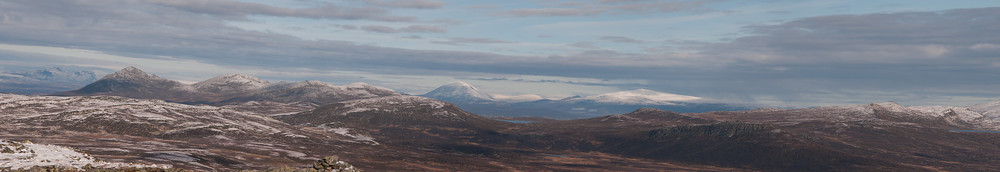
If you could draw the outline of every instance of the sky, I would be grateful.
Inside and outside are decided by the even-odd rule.
[[[449,1],[445,0],[285,0],[6,0],[0,2],[0,71],[61,66],[88,67],[117,70],[131,65],[166,78],[192,83],[227,73],[243,73],[274,81],[318,80],[338,84],[366,82],[411,94],[422,94],[448,82],[463,80],[491,93],[505,95],[535,94],[551,99],[641,88],[670,93],[696,96],[718,101],[786,106],[818,106],[893,101],[906,105],[969,105],[1000,99],[1000,33],[1000,1],[964,0],[943,1],[933,0],[877,1],[853,0],[812,1],[792,0],[741,1],[731,0],[576,0]]]

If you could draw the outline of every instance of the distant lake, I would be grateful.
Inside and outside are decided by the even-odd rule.
[[[513,123],[532,123],[536,121],[528,121],[512,120],[508,120],[498,119],[498,121],[501,121]]]
[[[1000,133],[1000,131],[996,131],[982,130],[949,130],[952,132],[970,132],[987,133]]]

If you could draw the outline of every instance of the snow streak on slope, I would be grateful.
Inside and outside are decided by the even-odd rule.
[[[375,112],[390,113],[402,110],[412,109],[420,107],[426,107],[430,109],[434,109],[436,111],[428,113],[434,116],[447,117],[453,117],[458,115],[443,109],[447,104],[440,101],[428,98],[416,96],[390,96],[386,97],[382,97],[356,100],[342,102],[345,108],[351,109],[343,113],[343,115],[360,112]]]
[[[242,91],[247,90],[253,90],[262,88],[268,85],[269,82],[258,78],[253,76],[242,74],[228,74],[219,76],[207,80],[193,84],[194,87],[201,91],[220,92]]]
[[[155,165],[124,163],[115,163],[111,162],[97,161],[89,155],[78,152],[70,148],[61,146],[36,144],[29,142],[19,142],[0,140],[0,150],[4,150],[0,154],[0,169],[6,168],[15,169],[26,169],[37,166],[46,166],[69,167],[79,169],[88,165],[99,168],[123,168],[127,167],[134,168],[170,168],[170,165]]]
[[[311,80],[302,82],[290,83],[281,82],[273,84],[261,90],[256,92],[245,98],[237,98],[245,100],[266,100],[280,102],[308,102],[320,104],[325,104],[348,100],[387,96],[401,95],[393,90],[380,87],[376,87],[366,83],[355,83],[344,86],[339,86],[319,81]]]
[[[165,102],[161,100],[134,99],[109,96],[67,97],[41,96],[26,96],[10,94],[0,94],[0,118],[16,121],[11,125],[55,124],[65,128],[86,131],[98,130],[106,132],[133,135],[190,136],[206,134],[242,135],[277,136],[299,137],[293,133],[289,133],[286,124],[263,115],[250,112],[244,112],[210,106],[197,106]],[[115,126],[105,128],[99,126]]]

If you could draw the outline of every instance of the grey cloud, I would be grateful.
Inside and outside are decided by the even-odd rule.
[[[395,33],[399,32],[395,29],[390,27],[385,26],[381,26],[370,25],[366,26],[362,26],[361,29],[367,31],[371,32],[384,33]]]
[[[439,27],[434,26],[422,25],[413,25],[405,27],[399,28],[395,28],[384,26],[370,25],[368,26],[362,26],[361,29],[372,32],[383,33],[396,33],[400,32],[417,33],[441,33],[448,32],[444,29]]]
[[[288,8],[276,7],[263,4],[235,1],[236,0],[149,0],[148,2],[154,4],[195,13],[212,15],[230,19],[238,19],[245,20],[248,15],[262,15],[288,17],[297,17],[321,19],[375,20],[384,21],[411,21],[416,20],[412,17],[404,16],[393,16],[389,14],[387,10],[376,8],[348,8],[331,5],[319,6],[321,7],[292,9]]]
[[[440,27],[424,25],[412,25],[405,27],[397,29],[402,32],[421,33],[443,33],[448,31]]]
[[[466,6],[466,8],[471,9],[488,9],[486,10],[495,9],[500,9],[501,7],[500,5],[490,4],[486,5],[474,5]]]
[[[974,97],[999,97],[1000,92],[987,88],[1000,85],[1000,81],[980,79],[1000,77],[1000,67],[993,65],[1000,61],[999,50],[990,48],[1000,39],[1000,35],[990,34],[1000,32],[1000,8],[982,8],[950,10],[935,12],[912,12],[877,14],[824,16],[800,19],[774,25],[747,26],[746,30],[752,35],[735,39],[728,43],[703,44],[698,58],[724,64],[728,70],[719,71],[732,75],[731,79],[739,79],[741,87],[728,89],[747,89],[739,91],[749,94],[769,92],[774,95],[786,95],[774,98],[791,102],[800,101],[845,101],[821,99],[821,97],[854,98],[860,101],[904,101],[914,103],[934,102],[934,97],[939,97],[960,95]],[[898,99],[879,99],[880,96],[864,95],[877,92],[896,94]],[[910,94],[929,97],[908,96]]]
[[[1000,80],[982,79],[1000,77],[1000,48],[998,44],[1000,28],[1000,8],[950,10],[935,12],[912,12],[857,15],[842,15],[805,18],[774,25],[747,26],[748,35],[726,43],[686,43],[679,45],[689,50],[699,50],[692,53],[676,52],[666,49],[641,53],[626,53],[607,50],[585,51],[577,54],[550,56],[548,63],[558,61],[563,67],[576,66],[596,71],[607,70],[615,76],[566,68],[552,68],[583,76],[617,78],[637,77],[653,81],[652,85],[665,91],[694,92],[701,96],[725,98],[736,96],[735,100],[760,101],[849,103],[880,101],[898,101],[902,103],[927,104],[948,96],[965,96],[969,99],[1000,98],[1000,92],[990,88],[1000,85]],[[531,71],[553,75],[543,71]]]
[[[344,25],[334,24],[336,25],[332,25],[332,26],[344,29],[350,30],[354,30],[359,29],[357,26],[351,25]]]
[[[400,38],[411,39],[423,39],[423,37],[415,35],[409,35],[411,36],[406,36]]]
[[[755,35],[736,39],[732,42],[705,46],[705,55],[737,61],[766,64],[816,64],[839,63],[863,63],[896,64],[912,63],[931,64],[935,63],[973,65],[988,61],[987,59],[973,58],[972,54],[980,54],[981,50],[972,49],[977,45],[985,45],[995,43],[1000,39],[1000,35],[987,33],[1000,33],[1000,16],[1000,8],[951,10],[940,12],[914,12],[883,14],[824,16],[802,19],[776,25],[750,26],[746,29]]]
[[[457,45],[474,44],[491,44],[506,43],[510,43],[512,42],[495,39],[487,38],[448,38],[448,40],[444,41],[432,41],[432,43],[443,44]]]
[[[600,14],[608,11],[608,9],[598,8],[540,8],[538,9],[520,9],[510,10],[502,13],[506,15],[521,17],[534,16],[583,16]]]
[[[434,20],[426,21],[426,23],[434,23],[446,25],[457,25],[466,24],[467,22],[459,20],[449,19],[438,19]]]
[[[724,1],[722,0],[698,0],[676,1],[665,1],[667,2],[655,1],[621,0],[597,0],[590,2],[568,1],[541,1],[551,6],[558,6],[555,8],[539,8],[517,9],[509,10],[499,13],[503,15],[519,17],[540,16],[585,16],[609,14],[641,13],[658,13],[681,12],[708,11],[705,5],[715,2]]]
[[[573,47],[587,49],[594,49],[598,48],[594,43],[590,42],[575,42],[577,43],[568,44],[566,45]]]
[[[373,5],[386,7],[403,8],[429,9],[441,8],[444,4],[443,2],[432,0],[390,0],[386,1],[382,0],[363,0],[367,3]]]
[[[645,41],[642,41],[626,37],[618,36],[604,36],[599,38],[602,40],[619,43],[642,43]]]

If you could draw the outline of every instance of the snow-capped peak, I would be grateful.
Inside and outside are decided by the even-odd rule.
[[[598,102],[607,103],[630,104],[643,104],[666,105],[672,105],[676,102],[699,100],[703,98],[692,96],[673,94],[644,89],[637,89],[634,90],[614,92],[579,98],[585,100],[592,100]]]
[[[345,85],[346,87],[359,88],[367,87],[374,86],[368,83],[362,82],[355,82],[353,83],[352,83]]]
[[[228,74],[224,75],[218,76],[207,80],[193,84],[194,87],[200,90],[219,91],[244,90],[264,88],[269,82],[250,75],[240,74]]]
[[[495,101],[495,99],[490,95],[482,91],[470,84],[460,81],[456,81],[444,85],[437,88],[423,95],[423,96],[442,100],[451,101],[469,101],[473,102],[478,101]]]
[[[891,112],[897,112],[904,113],[909,111],[910,109],[895,102],[882,102],[880,103],[872,103],[871,105],[874,107],[880,107]]]
[[[148,79],[157,80],[165,80],[165,79],[158,77],[158,76],[146,73],[136,67],[130,66],[123,69],[112,74],[106,76],[101,79],[109,79],[126,80],[145,79],[150,80]]]
[[[970,110],[983,114],[985,116],[992,118],[1000,118],[1000,100],[996,101],[995,101],[974,105],[969,107]]]
[[[375,92],[382,93],[395,93],[395,90],[383,87],[375,86],[371,84],[363,82],[354,82],[356,83],[351,83],[344,86],[346,89],[351,90],[367,90],[367,91],[375,93]]]
[[[331,87],[335,87],[337,86],[328,83],[316,80],[306,80],[308,81],[304,81],[297,84],[295,85],[302,86],[316,86]]]

